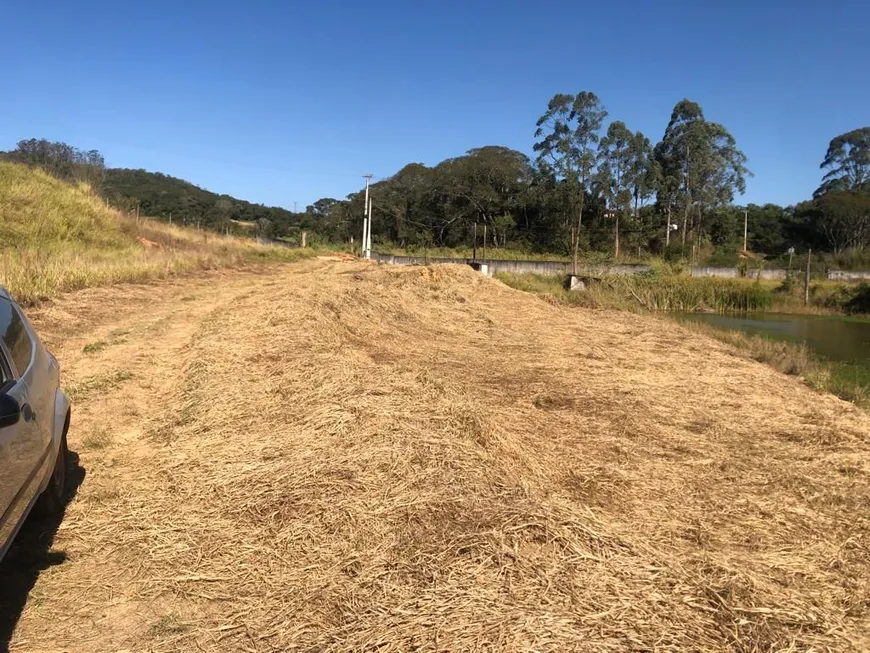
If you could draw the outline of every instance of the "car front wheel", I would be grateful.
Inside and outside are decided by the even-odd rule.
[[[66,485],[67,455],[68,451],[66,433],[62,437],[54,468],[48,484],[34,507],[34,512],[40,516],[46,516],[57,515],[63,511]]]

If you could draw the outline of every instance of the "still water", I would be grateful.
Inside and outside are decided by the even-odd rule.
[[[832,361],[854,363],[870,369],[870,320],[842,317],[812,316],[766,313],[733,315],[693,313],[681,316],[682,319],[705,323],[717,328],[741,331],[751,335],[757,335],[804,344],[817,355]]]

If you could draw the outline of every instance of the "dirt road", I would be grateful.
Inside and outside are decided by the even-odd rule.
[[[870,650],[870,420],[864,412],[737,355],[725,346],[648,317],[560,308],[459,268],[380,269],[365,263],[313,260],[267,272],[218,273],[174,283],[91,290],[73,294],[34,312],[41,333],[60,358],[75,408],[69,446],[77,452],[76,491],[62,523],[31,527],[0,571],[0,638],[11,636],[12,651],[563,650]]]

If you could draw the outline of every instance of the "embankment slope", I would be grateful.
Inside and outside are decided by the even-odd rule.
[[[176,227],[145,218],[136,220],[110,207],[86,185],[69,183],[54,178],[41,171],[18,164],[0,161],[0,281],[20,302],[31,303],[68,291],[86,287],[167,277],[188,271],[237,266],[252,262],[297,260],[301,253],[281,248],[260,246],[250,239],[225,237],[212,233]]]

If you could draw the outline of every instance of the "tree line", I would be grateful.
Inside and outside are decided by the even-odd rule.
[[[555,252],[576,258],[580,252],[605,252],[612,256],[664,254],[677,258],[699,256],[735,259],[742,251],[744,218],[748,223],[748,250],[770,256],[783,256],[791,247],[799,251],[863,252],[870,243],[870,126],[834,138],[820,167],[827,171],[814,197],[789,208],[772,204],[735,206],[735,197],[744,193],[749,172],[747,158],[725,126],[707,119],[700,105],[687,99],[676,103],[662,138],[654,146],[648,137],[616,119],[605,126],[608,113],[596,94],[584,91],[575,95],[554,95],[534,127],[533,158],[504,146],[483,146],[430,167],[415,162],[372,186],[374,244],[416,248],[439,247],[469,247],[486,226],[490,245],[540,252]],[[333,240],[346,241],[360,232],[364,198],[360,191],[343,200],[324,198],[307,208]]]
[[[421,249],[434,247],[469,248],[485,234],[491,246],[577,257],[594,252],[617,258],[653,255],[732,262],[742,253],[744,219],[748,224],[748,250],[770,257],[784,256],[790,249],[824,251],[861,258],[870,246],[870,126],[834,137],[820,165],[825,172],[813,196],[794,206],[734,204],[735,197],[744,193],[749,172],[747,158],[725,126],[707,119],[701,106],[685,98],[676,104],[661,139],[655,143],[618,119],[607,123],[608,112],[594,92],[572,94],[556,94],[531,129],[533,157],[499,145],[479,147],[430,167],[414,162],[372,185],[374,246]],[[102,155],[95,150],[83,151],[65,144],[32,139],[19,142],[16,150],[0,154],[3,158],[42,168],[63,179],[87,182],[117,207],[166,220],[222,231],[255,232],[274,237],[293,238],[301,229],[335,243],[359,242],[364,202],[362,190],[343,199],[321,198],[299,213],[216,194],[171,176],[139,170],[106,168]]]

